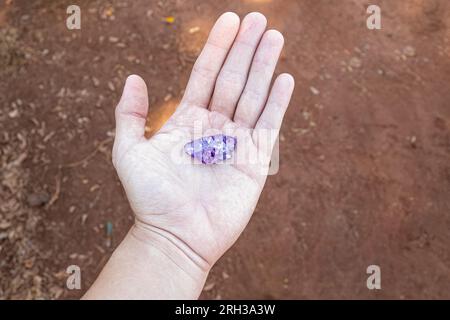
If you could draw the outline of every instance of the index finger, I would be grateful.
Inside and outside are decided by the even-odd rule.
[[[221,15],[213,27],[210,33],[207,41],[201,53],[195,63],[183,97],[183,102],[188,105],[192,105],[207,108],[215,85],[216,79],[227,55],[233,43],[239,29],[240,23],[240,18],[234,13],[228,12]]]

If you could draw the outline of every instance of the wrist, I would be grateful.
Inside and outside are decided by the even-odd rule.
[[[202,291],[209,269],[204,270],[200,268],[181,251],[175,246],[166,240],[161,239],[136,225],[130,231],[115,251],[95,282],[85,295],[83,299],[176,299],[180,300],[197,299]]]
[[[129,234],[127,235],[128,241],[136,242],[136,245],[141,246],[141,249],[149,253],[155,258],[157,257],[159,261],[164,262],[165,266],[170,269],[166,271],[173,275],[177,275],[180,280],[185,279],[185,282],[198,289],[200,294],[212,265],[195,253],[189,246],[172,234],[158,228],[144,224],[137,220],[130,230]]]

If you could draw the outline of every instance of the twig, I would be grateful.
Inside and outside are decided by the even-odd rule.
[[[53,205],[59,198],[61,190],[61,170],[59,170],[57,175],[55,178],[55,191],[52,196],[48,203],[46,205],[46,209],[47,209]]]
[[[113,138],[111,137],[108,138],[100,142],[92,152],[82,159],[78,161],[73,162],[68,164],[63,164],[59,166],[62,168],[73,168],[82,165],[91,159],[107,144],[113,141]]]

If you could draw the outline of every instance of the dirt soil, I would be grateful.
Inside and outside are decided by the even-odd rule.
[[[281,135],[281,166],[278,174],[270,177],[253,218],[238,243],[215,265],[201,298],[231,299],[338,298],[450,298],[450,2],[446,0],[376,0],[382,11],[382,29],[373,31],[366,29],[366,9],[370,2],[364,0],[220,1],[77,0],[82,12],[82,30],[68,31],[65,23],[67,6],[73,2],[44,0],[0,0],[0,299],[79,298],[92,282],[132,223],[132,214],[112,165],[110,156],[114,132],[113,112],[127,74],[138,73],[148,82],[151,105],[148,130],[150,134],[168,118],[181,96],[193,63],[214,21],[222,12],[232,10],[242,15],[255,9],[267,15],[271,27],[283,31],[287,44],[278,70],[295,74],[297,86]],[[82,290],[66,289],[66,268],[74,263],[82,269]],[[366,268],[373,264],[381,266],[382,290],[368,290]]]

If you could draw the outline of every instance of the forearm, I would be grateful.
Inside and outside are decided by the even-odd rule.
[[[207,271],[200,268],[177,248],[169,243],[161,245],[162,242],[149,241],[146,237],[141,235],[140,230],[134,226],[113,254],[101,273],[95,282],[82,299],[197,299],[201,292],[208,273]]]

